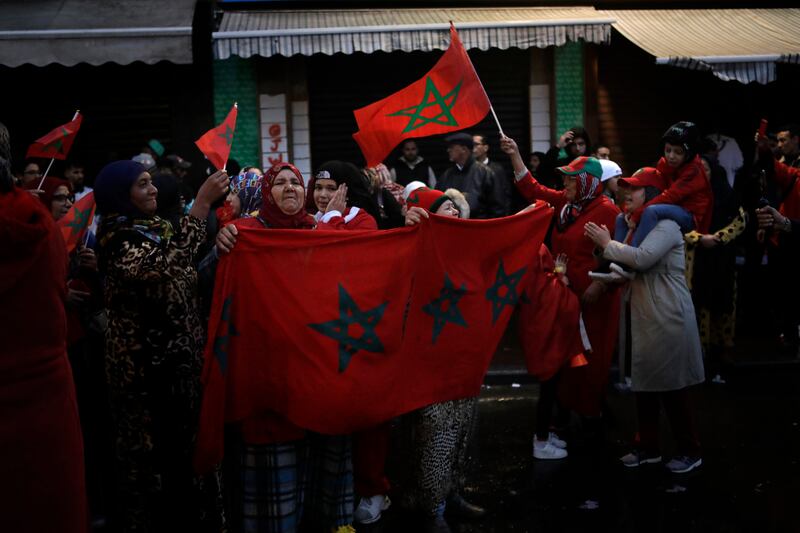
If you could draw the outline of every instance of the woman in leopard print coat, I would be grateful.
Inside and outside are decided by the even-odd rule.
[[[200,375],[202,368],[203,332],[198,313],[195,255],[205,239],[206,218],[211,202],[226,192],[228,180],[224,173],[214,174],[204,183],[188,216],[182,217],[177,228],[155,215],[157,191],[143,166],[133,161],[117,161],[106,166],[96,178],[95,193],[97,207],[103,218],[99,234],[100,265],[105,277],[105,296],[109,319],[105,359],[116,440],[118,510],[114,517],[118,530],[126,532],[185,531],[210,532],[225,529],[218,488],[214,479],[194,477],[191,463],[200,399]]]

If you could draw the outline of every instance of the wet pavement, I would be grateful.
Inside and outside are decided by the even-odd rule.
[[[466,498],[487,508],[489,513],[481,522],[451,523],[456,532],[707,532],[800,532],[800,365],[790,360],[782,364],[759,365],[741,364],[728,370],[728,384],[696,386],[694,397],[705,464],[697,470],[685,475],[670,475],[660,464],[625,470],[616,459],[627,451],[635,430],[634,396],[610,388],[604,432],[593,439],[575,418],[568,436],[570,456],[562,461],[533,461],[531,444],[538,386],[525,376],[506,371],[487,381],[496,383],[484,387],[479,404],[479,425],[465,493]],[[403,531],[422,531],[418,518],[394,506],[379,523],[357,531],[391,533]],[[662,451],[668,461],[672,446],[668,429],[662,432]]]

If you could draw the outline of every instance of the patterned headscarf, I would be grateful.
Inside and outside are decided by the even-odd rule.
[[[577,186],[575,198],[564,206],[561,211],[559,216],[558,225],[559,230],[563,230],[575,221],[580,215],[585,206],[600,195],[603,189],[599,178],[584,171],[573,175],[576,179],[576,186]]]
[[[289,163],[277,163],[264,174],[262,182],[262,191],[263,201],[259,214],[259,218],[271,228],[282,229],[309,229],[315,227],[315,221],[313,217],[307,213],[305,209],[301,208],[298,212],[292,215],[287,214],[280,210],[271,193],[272,188],[275,179],[281,170],[287,169],[291,170],[300,180],[304,185],[304,180],[299,170],[293,165]],[[303,206],[305,201],[305,188],[303,191],[304,196],[298,199],[301,206]]]

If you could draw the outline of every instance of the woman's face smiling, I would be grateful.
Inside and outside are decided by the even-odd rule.
[[[148,172],[142,172],[131,187],[130,192],[130,201],[137,210],[148,216],[153,216],[157,208],[157,189],[153,184],[151,176]]]
[[[277,174],[272,185],[271,192],[273,199],[280,210],[287,215],[293,215],[299,212],[303,208],[303,204],[305,197],[304,185],[300,179],[289,169],[283,169]]]
[[[333,196],[336,192],[338,187],[337,183],[332,179],[317,179],[314,186],[313,195],[314,202],[319,212],[325,212],[328,204]]]

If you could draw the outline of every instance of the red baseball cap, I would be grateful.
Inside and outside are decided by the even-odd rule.
[[[451,199],[441,191],[427,188],[428,187],[421,187],[411,192],[408,197],[407,204],[409,207],[414,206],[420,207],[434,214],[436,210],[446,201]]]
[[[642,187],[651,186],[663,191],[666,188],[662,174],[655,167],[643,167],[636,171],[632,176],[628,177],[619,178],[618,185],[622,187]]]

